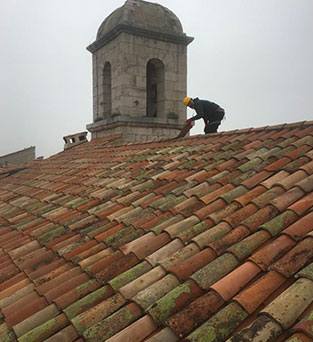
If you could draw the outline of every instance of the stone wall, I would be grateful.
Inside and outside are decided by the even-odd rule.
[[[35,146],[31,146],[31,147],[12,153],[5,155],[0,157],[0,166],[4,166],[8,164],[15,164],[26,163],[35,159]]]
[[[123,134],[123,141],[136,142],[166,138],[173,138],[177,136],[184,125],[184,122],[179,122],[176,120],[168,120],[152,118],[146,118],[141,120],[137,118],[133,118],[120,116],[115,119],[117,120],[103,120],[91,125],[87,125],[87,128],[92,132],[92,139],[110,136],[117,134]]]
[[[186,95],[187,46],[140,36],[138,36],[123,32],[114,39],[93,54],[93,81],[94,113],[93,122],[105,119],[103,107],[103,72],[105,63],[109,62],[111,66],[112,108],[111,116],[126,115],[134,117],[142,117],[146,116],[146,70],[148,61],[154,58],[158,59],[164,64],[165,70],[165,95],[164,112],[158,116],[166,119],[170,115],[176,114],[180,120],[186,120],[186,109],[181,101]]]

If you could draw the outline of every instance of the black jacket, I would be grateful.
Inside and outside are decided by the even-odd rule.
[[[202,118],[205,122],[205,123],[209,121],[209,122],[220,121],[223,119],[224,114],[224,110],[218,105],[212,102],[205,100],[200,100],[199,98],[195,98],[194,100],[193,98],[194,104],[194,108],[197,114],[193,117],[192,118],[193,121]]]

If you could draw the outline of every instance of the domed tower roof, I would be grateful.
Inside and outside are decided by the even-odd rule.
[[[97,34],[96,41],[86,48],[91,52],[94,52],[104,45],[120,33],[125,32],[131,33],[139,35],[182,44],[187,45],[194,39],[186,36],[183,32],[181,23],[177,16],[171,11],[165,7],[158,4],[140,0],[127,0],[124,5],[117,9],[108,16],[99,27]]]

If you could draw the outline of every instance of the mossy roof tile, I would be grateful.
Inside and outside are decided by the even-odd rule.
[[[228,336],[233,332],[248,315],[237,303],[231,303],[221,310],[210,319],[194,331],[194,332],[187,336],[187,341],[194,342],[206,342],[225,341]]]
[[[53,156],[38,163],[33,163],[23,171],[0,180],[0,291],[1,319],[0,332],[9,341],[16,337],[26,339],[27,333],[38,327],[36,334],[28,337],[53,342],[64,337],[69,341],[80,342],[84,333],[83,325],[73,325],[68,321],[86,318],[89,341],[97,339],[97,330],[102,338],[115,342],[129,338],[154,342],[162,340],[177,342],[180,338],[205,339],[213,338],[223,341],[233,334],[231,341],[247,340],[256,342],[257,336],[277,342],[291,337],[293,321],[288,315],[277,310],[280,296],[289,292],[297,295],[292,286],[297,279],[311,282],[312,240],[311,214],[313,205],[312,194],[313,129],[312,122],[304,122],[173,139],[165,139],[140,143],[119,143],[115,137],[100,138]],[[148,308],[158,324],[158,328],[150,315],[143,316],[143,310],[132,320],[121,314],[122,322],[106,319],[136,302],[144,309]],[[302,313],[298,310],[295,296],[290,295],[285,303],[298,321],[310,314],[313,300],[307,300],[307,309]],[[198,298],[181,291],[185,284],[192,284],[206,293]],[[49,324],[63,312],[67,314],[66,326]],[[45,301],[45,296],[56,304],[32,314],[36,307]],[[271,313],[260,313],[267,304]],[[105,304],[111,309],[105,314]],[[224,321],[229,323],[224,330]]]

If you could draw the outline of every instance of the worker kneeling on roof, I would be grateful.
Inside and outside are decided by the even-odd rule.
[[[203,118],[205,125],[204,131],[207,135],[207,133],[213,133],[217,132],[218,127],[223,119],[225,115],[225,111],[220,106],[215,103],[205,100],[200,100],[199,98],[195,98],[185,97],[183,102],[187,108],[187,106],[195,110],[197,114],[193,117],[185,121],[190,124],[194,121]]]

